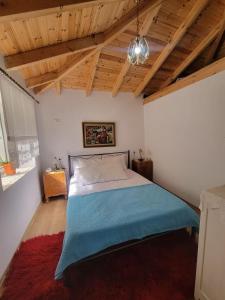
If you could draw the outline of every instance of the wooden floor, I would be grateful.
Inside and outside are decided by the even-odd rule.
[[[41,203],[35,215],[34,216],[32,221],[28,227],[24,235],[23,240],[26,240],[37,236],[57,233],[65,230],[66,220],[66,208],[67,200],[66,200],[62,198],[50,198],[53,200],[51,200],[47,203]]]

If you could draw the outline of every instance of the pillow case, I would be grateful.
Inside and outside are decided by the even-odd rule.
[[[102,160],[106,162],[110,162],[114,163],[115,162],[119,162],[122,166],[124,170],[127,170],[127,164],[126,159],[127,161],[127,156],[123,154],[114,154],[116,155],[110,154],[112,155],[108,154],[110,155],[106,155],[104,156],[103,154]]]
[[[76,169],[76,173],[77,181],[83,185],[87,185],[97,183],[112,181],[119,180],[123,180],[128,178],[127,174],[119,160],[109,160],[107,161],[103,160],[99,160],[97,164],[90,164]]]
[[[73,167],[74,175],[76,181],[79,181],[79,170],[82,168],[90,167],[95,168],[97,168],[98,165],[101,160],[101,158],[99,157],[94,157],[84,158],[81,157],[74,159],[73,163]]]
[[[76,169],[76,178],[79,183],[83,185],[93,184],[99,182],[101,182],[101,176],[99,168],[99,166],[97,167],[92,165],[88,165],[90,166],[87,166],[79,168]]]
[[[101,162],[101,157],[97,157],[98,156],[94,157],[84,158],[80,157],[73,160],[73,168],[74,170],[78,168],[89,166],[90,164],[93,165],[97,165],[100,160]]]
[[[104,180],[104,182],[108,181],[123,180],[128,178],[126,170],[125,170],[123,165],[120,160],[106,160],[105,162],[103,159],[100,165],[100,176],[103,182]]]

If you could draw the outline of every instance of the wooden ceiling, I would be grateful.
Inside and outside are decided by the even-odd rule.
[[[136,0],[62,0],[58,1],[50,0],[33,1],[29,0],[1,0],[0,17],[0,52],[5,58],[5,65],[9,72],[18,70],[25,80],[28,88],[33,89],[35,93],[41,93],[53,87],[59,94],[62,88],[83,89],[89,96],[93,90],[108,91],[114,96],[120,91],[133,93],[137,96],[141,94],[150,95],[157,93],[169,86],[180,77],[185,77],[219,59],[225,57],[225,0],[142,0],[140,6],[141,34],[146,36],[150,45],[151,55],[144,65],[132,66],[127,62],[127,49],[130,42],[136,35]]]

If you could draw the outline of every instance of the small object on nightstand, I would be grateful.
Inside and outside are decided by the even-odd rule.
[[[152,160],[132,160],[132,170],[136,172],[146,178],[151,181],[153,180],[153,164]]]
[[[65,196],[65,199],[67,199],[67,190],[66,175],[64,170],[56,170],[58,171],[44,172],[43,175],[43,181],[44,185],[45,199],[47,203],[49,199],[49,197],[63,195]]]
[[[140,147],[139,152],[140,158],[137,160],[141,161],[145,160],[144,159],[143,155],[144,157],[144,153],[142,149]]]

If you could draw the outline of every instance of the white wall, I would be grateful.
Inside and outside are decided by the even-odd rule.
[[[35,211],[41,199],[40,187],[39,178],[39,168],[37,167],[27,174],[8,189],[3,192],[0,189],[0,279],[3,274],[19,244],[28,224],[32,218]],[[2,58],[0,56],[0,66],[4,67]],[[17,80],[19,78],[10,74],[12,76]],[[23,83],[20,78],[20,83],[24,84]]]
[[[134,98],[131,94],[124,93],[120,93],[117,97],[113,98],[110,93],[94,92],[91,96],[86,97],[83,91],[67,90],[63,90],[62,96],[58,96],[54,91],[50,91],[42,95],[38,98],[41,104],[37,106],[38,126],[42,167],[45,168],[52,166],[54,156],[59,156],[63,158],[65,166],[67,163],[67,154],[98,153],[125,150],[137,150],[144,145],[143,109],[142,100]],[[82,127],[82,121],[112,121],[116,123],[116,147],[90,148],[83,148]]]
[[[162,98],[144,106],[145,148],[150,150],[152,158],[154,162],[154,180],[165,187],[192,203],[198,206],[200,192],[204,189],[215,186],[225,184],[225,72],[215,75],[176,92],[163,97]]]
[[[23,177],[4,192],[0,191],[0,259],[0,278],[6,269],[20,242],[23,235],[30,221],[40,202],[41,197],[40,193],[38,168],[35,168]]]

